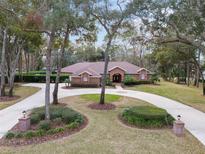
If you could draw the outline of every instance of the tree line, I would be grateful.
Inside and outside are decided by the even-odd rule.
[[[16,1],[4,0],[0,2],[0,33],[1,61],[1,75],[0,96],[6,96],[5,90],[6,78],[9,86],[8,96],[13,96],[14,78],[17,71],[22,72],[25,64],[25,71],[29,72],[32,69],[39,69],[45,66],[46,70],[45,110],[46,120],[50,119],[49,109],[50,99],[50,78],[51,72],[54,66],[57,74],[53,93],[53,103],[58,104],[58,87],[61,68],[69,64],[82,61],[105,61],[104,72],[102,78],[102,84],[101,95],[99,103],[104,104],[106,77],[109,61],[114,60],[127,60],[141,67],[145,67],[160,74],[163,79],[171,81],[176,80],[177,83],[184,82],[189,86],[190,82],[194,80],[194,85],[199,86],[200,81],[202,81],[203,87],[203,93],[205,96],[205,86],[203,72],[203,59],[205,51],[205,2],[202,0],[191,1],[193,0],[146,0],[142,1],[134,0],[130,1],[116,0],[112,1],[106,0],[34,0],[27,1],[19,0]],[[96,44],[99,38],[98,33],[103,30],[104,34],[104,39],[101,45],[97,47]],[[74,43],[71,37],[78,37]],[[41,61],[44,56],[45,64]]]

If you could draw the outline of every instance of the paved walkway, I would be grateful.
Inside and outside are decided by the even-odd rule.
[[[115,87],[117,90],[123,90],[122,86],[120,85],[122,84],[116,84]]]
[[[180,114],[182,116],[182,120],[183,122],[184,120],[186,129],[191,133],[200,141],[205,145],[205,113],[204,113],[193,108],[175,101],[156,95],[137,91],[118,89],[108,89],[107,88],[106,93],[119,95],[131,97],[140,99],[148,102],[161,108],[166,109],[168,113],[169,113],[174,117],[178,117],[176,116]],[[34,84],[30,83],[32,84],[27,84],[24,86],[33,86],[42,88],[40,91],[16,104],[5,109],[0,111],[0,138],[11,128],[16,124],[18,120],[22,115],[22,111],[25,110],[44,105],[44,103],[45,97],[44,99],[45,84]],[[100,89],[95,88],[73,89],[68,89],[70,90],[59,88],[59,96],[60,98],[68,96],[72,96],[84,94],[100,93]],[[53,84],[51,87],[51,92],[53,89]],[[64,86],[65,85],[60,85],[60,87]]]

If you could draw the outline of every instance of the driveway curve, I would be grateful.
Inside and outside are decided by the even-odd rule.
[[[159,107],[168,110],[166,111],[174,117],[176,117],[180,114],[182,116],[181,120],[185,122],[185,126],[188,131],[194,136],[204,145],[205,145],[205,113],[202,112],[195,109],[191,107],[170,99],[160,96],[148,93],[138,91],[128,90],[110,89],[106,89],[106,93],[109,94],[113,94],[130,97],[140,99]],[[31,83],[23,85],[26,86],[32,86],[41,88],[42,89],[33,95],[19,102],[18,103],[0,111],[0,138],[5,135],[6,132],[10,129],[18,122],[18,117],[19,119],[22,115],[22,111],[45,105],[44,104],[45,98],[44,94],[45,90],[45,84],[41,84]],[[60,84],[59,93],[59,98],[63,98],[63,97],[80,95],[85,94],[96,94],[100,93],[100,89],[98,88],[91,88],[69,89],[62,89],[63,84]],[[51,84],[51,92],[53,89],[53,84]],[[52,102],[52,98],[51,96],[51,100]]]

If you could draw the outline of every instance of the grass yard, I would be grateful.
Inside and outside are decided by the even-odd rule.
[[[169,82],[162,81],[161,80],[160,85],[138,85],[131,87],[126,87],[127,89],[136,90],[140,91],[147,92],[163,96],[180,102],[193,107],[204,112],[205,112],[205,96],[202,95],[202,89],[200,88],[192,87],[188,87],[185,85],[181,85]]]
[[[15,100],[10,101],[0,102],[0,110],[1,110],[18,102],[26,98],[27,97],[28,97],[40,90],[40,88],[34,87],[24,86],[16,85],[14,89],[14,95],[20,96],[20,98]]]
[[[47,154],[57,153],[66,154],[132,154],[136,153],[141,154],[147,153],[158,154],[205,154],[205,148],[200,142],[187,132],[184,138],[179,138],[174,135],[170,129],[141,129],[129,127],[123,124],[118,120],[118,116],[122,111],[125,107],[132,106],[140,106],[145,105],[152,106],[145,102],[138,100],[130,98],[123,97],[117,102],[113,102],[118,107],[114,110],[106,111],[93,110],[87,107],[92,102],[86,101],[80,97],[74,96],[76,97],[68,97],[60,100],[63,103],[67,103],[69,107],[81,113],[87,117],[89,121],[88,126],[79,132],[68,137],[53,141],[51,141],[41,144],[25,146],[26,147],[0,147],[0,153],[16,153],[22,154],[33,153],[40,154],[38,153]]]
[[[80,97],[85,100],[87,101],[98,102],[99,102],[100,98],[100,95],[98,94],[84,94],[86,95],[81,95]],[[106,94],[105,97],[105,103],[109,103],[119,101],[121,98],[121,96],[109,94]]]

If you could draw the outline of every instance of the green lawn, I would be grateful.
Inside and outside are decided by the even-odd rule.
[[[100,95],[98,94],[84,94],[86,95],[81,95],[80,97],[85,100],[87,101],[98,102],[99,102],[100,99]],[[121,97],[121,96],[109,94],[106,94],[105,97],[105,103],[109,103],[119,101]]]
[[[190,87],[185,86],[187,85],[181,85],[169,82],[162,81],[161,80],[160,85],[138,85],[131,87],[126,87],[127,89],[136,90],[140,91],[147,92],[159,95],[175,100],[183,103],[193,107],[204,112],[205,112],[205,96],[202,95],[202,88]]]
[[[14,89],[14,95],[20,96],[20,98],[15,100],[10,101],[0,102],[0,110],[1,110],[18,102],[26,98],[27,97],[28,97],[40,90],[41,89],[36,87],[24,86],[16,85]]]
[[[126,107],[130,106],[134,106],[151,105],[145,102],[131,98],[122,97],[119,102],[112,102],[118,107],[114,110],[105,111],[93,110],[87,107],[90,102],[86,101],[81,98],[77,97],[66,97],[68,98],[61,99],[60,102],[65,103],[71,108],[83,114],[88,118],[89,122],[86,128],[77,133],[67,137],[57,140],[46,142],[42,144],[32,145],[21,147],[0,147],[0,153],[10,153],[25,154],[29,153],[40,154],[52,154],[56,153],[63,154],[149,154],[147,153],[156,154],[205,154],[205,147],[195,138],[187,132],[186,133],[185,137],[177,137],[172,133],[171,129],[141,129],[129,127],[123,124],[119,121],[118,116],[122,111]]]

